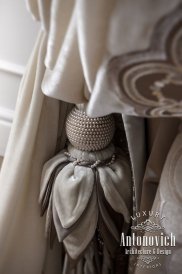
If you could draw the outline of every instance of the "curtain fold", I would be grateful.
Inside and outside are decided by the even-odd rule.
[[[178,133],[178,129],[180,121],[180,119],[176,118],[158,118],[158,125],[155,124],[153,131],[155,130],[155,135],[153,143],[148,159],[146,166],[145,173],[143,180],[142,187],[141,201],[140,210],[150,211],[152,208],[158,186],[160,181],[161,175],[165,162],[167,156],[171,146]]]
[[[21,273],[30,274],[34,273],[40,274],[42,270],[46,249],[46,241],[44,237],[44,220],[40,218],[39,213],[40,211],[38,203],[38,198],[40,186],[40,179],[43,163],[54,154],[57,138],[59,111],[59,102],[53,99],[44,96],[41,90],[41,83],[45,68],[43,62],[45,55],[45,35],[41,32],[38,38],[35,48],[31,57],[21,84],[13,125],[9,140],[0,175],[0,237],[0,244],[1,248],[0,255],[0,273],[12,273],[17,274]]]
[[[144,118],[125,115],[128,108],[119,96],[116,89],[110,83],[108,62],[115,56],[137,50],[143,50],[149,47],[151,35],[155,24],[161,17],[171,11],[181,0],[160,0],[156,2],[148,0],[127,1],[111,0],[107,1],[101,0],[88,1],[80,0],[45,0],[26,0],[27,5],[34,18],[41,21],[41,31],[29,62],[19,90],[16,112],[6,153],[2,166],[0,176],[0,273],[15,274],[41,274],[78,273],[83,270],[83,261],[79,262],[76,272],[69,270],[69,261],[66,256],[64,268],[61,270],[61,261],[63,257],[62,248],[56,241],[53,250],[48,250],[44,232],[45,220],[39,216],[40,208],[38,202],[42,169],[45,162],[51,158],[64,147],[66,141],[65,130],[65,118],[71,106],[63,101],[75,104],[84,104],[87,114],[93,117],[114,113],[121,113],[127,140],[132,169],[135,193],[134,202],[134,211],[146,208],[151,208],[156,211],[165,212],[170,222],[170,215],[180,216],[181,187],[180,187],[181,173],[180,169],[181,159],[176,149],[181,146],[181,133],[177,133],[179,120],[172,121],[168,124],[164,123],[151,143],[150,155],[146,155],[147,143]],[[159,188],[154,190],[150,201],[146,197],[151,191],[151,171],[157,173],[157,184],[160,180]],[[94,273],[96,266],[89,264],[93,256],[93,246],[86,254],[88,260],[84,267],[86,273]],[[180,233],[178,237],[179,247],[175,251],[172,261],[177,263],[177,272],[181,266],[178,255],[181,250]],[[164,146],[158,161],[161,170],[157,170],[155,160],[159,147]],[[162,139],[169,128],[173,128],[173,132],[166,137],[166,143],[162,144]],[[170,182],[168,171],[172,165],[175,171]],[[164,263],[164,267],[154,273],[167,273],[165,268],[170,262]],[[134,273],[139,274],[146,273],[145,269],[137,268]],[[108,261],[105,266],[106,274],[112,262]],[[173,220],[175,229],[180,218]],[[166,234],[172,228],[166,224]],[[174,183],[178,193],[172,188]],[[171,264],[169,273],[173,273]]]
[[[182,217],[181,212],[182,191],[181,184],[182,174],[181,170],[182,158],[182,140],[181,125],[179,120],[178,125],[174,125],[177,127],[176,136],[172,140],[170,137],[167,141],[169,148],[161,174],[159,184],[151,210],[153,212],[159,212],[159,218],[157,219],[151,216],[148,218],[153,221],[163,228],[162,231],[155,231],[152,235],[156,236],[160,236],[161,232],[163,232],[163,235],[170,237],[172,232],[175,237],[175,246],[165,246],[165,250],[171,250],[172,253],[168,256],[163,254],[163,255],[158,254],[158,258],[157,263],[162,265],[155,268],[155,273],[158,274],[169,273],[173,273],[177,274],[181,272],[182,266],[182,254],[181,225],[182,222],[181,217]],[[137,266],[134,272],[136,274],[152,274],[154,270],[153,268],[148,268],[148,269]],[[153,250],[153,247],[146,246],[148,247],[142,246],[143,249]],[[143,234],[148,237],[151,235],[150,231]],[[137,258],[140,265],[141,256]],[[169,142],[169,139],[171,139],[172,142]],[[169,136],[172,137],[173,134]]]

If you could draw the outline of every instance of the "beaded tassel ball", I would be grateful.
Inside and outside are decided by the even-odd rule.
[[[95,118],[91,118],[87,116],[85,112],[76,108],[73,108],[73,109],[70,113],[67,119],[66,126],[66,132],[69,140],[72,145],[76,148],[80,150],[87,151],[95,151],[100,150],[108,146],[112,140],[114,133],[115,129],[115,125],[113,116],[112,115],[108,115],[103,117]]]

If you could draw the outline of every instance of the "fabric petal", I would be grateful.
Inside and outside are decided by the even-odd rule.
[[[94,182],[94,176],[93,172],[90,168],[79,166],[74,166],[72,162],[63,168],[63,169],[58,175],[55,181],[55,184],[53,192],[53,200],[61,223],[64,228],[69,228],[79,219],[86,207],[92,194]]]
[[[73,225],[68,228],[65,228],[63,227],[58,215],[57,208],[56,210],[55,203],[53,202],[51,202],[52,195],[51,194],[50,203],[53,205],[51,205],[53,217],[55,227],[57,232],[57,237],[58,235],[59,242],[63,242],[63,240],[77,228],[85,217],[86,214],[87,216],[87,212],[90,202],[90,200],[88,203],[85,209],[80,217],[78,221],[76,221]],[[49,216],[47,216],[48,218],[47,222],[49,222]],[[49,211],[49,206],[48,209]]]
[[[99,180],[97,185],[98,189],[98,199],[99,211],[102,218],[101,218],[102,220],[100,221],[104,222],[104,225],[108,231],[106,239],[106,241],[110,239],[112,237],[108,237],[108,234],[111,234],[115,240],[115,241],[120,242],[120,235],[122,228],[123,220],[123,216],[114,211],[110,205],[107,201],[104,195],[103,190],[101,186]],[[102,235],[103,237],[104,239],[104,235]],[[102,226],[103,228],[103,225]]]
[[[39,203],[42,204],[45,198],[46,193],[47,191],[48,193],[48,189],[50,186],[49,193],[50,191],[51,193],[52,186],[57,170],[62,167],[61,166],[62,164],[67,162],[68,161],[66,156],[65,155],[63,150],[62,152],[58,154],[45,163],[43,168],[41,180],[41,186],[39,198]],[[48,195],[48,196],[50,196],[50,193]]]
[[[91,198],[89,204],[87,212],[82,220],[74,231],[63,241],[66,249],[68,253],[72,259],[77,259],[84,251],[93,238],[96,230],[98,218],[98,208],[97,203],[96,192],[95,187]]]
[[[120,156],[119,156],[113,164],[109,166],[105,167],[99,167],[98,170],[100,178],[100,182],[104,192],[106,199],[111,206],[116,212],[121,213],[124,217],[126,222],[129,223],[130,221],[130,212],[129,212],[131,205],[132,182],[131,171],[129,165],[125,159]]]
[[[54,241],[56,237],[56,233],[54,224],[53,220],[53,216],[52,199],[52,194],[51,194],[49,203],[46,214],[46,219],[45,230],[45,234],[48,239],[48,241],[50,248],[52,248],[54,243]]]

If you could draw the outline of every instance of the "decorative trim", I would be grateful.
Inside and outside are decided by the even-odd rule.
[[[147,49],[114,57],[109,61],[108,70],[108,76],[111,86],[110,90],[115,92],[117,96],[117,106],[120,106],[120,112],[129,115],[133,115],[147,117],[182,117],[182,95],[181,91],[182,85],[182,54],[181,50],[182,34],[182,2],[172,12],[164,16],[156,25],[154,29],[149,48]]]
[[[2,60],[0,60],[0,71],[7,72],[5,73],[10,73],[15,75],[22,76],[24,74],[25,68],[24,66],[20,65],[10,62]]]

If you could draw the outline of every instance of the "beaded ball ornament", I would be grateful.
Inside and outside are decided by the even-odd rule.
[[[93,118],[88,117],[84,111],[74,107],[70,113],[67,118],[66,125],[66,132],[69,140],[72,145],[78,149],[84,151],[95,151],[100,150],[108,146],[112,140],[114,134],[115,128],[115,124],[113,115],[109,115],[101,117]]]

